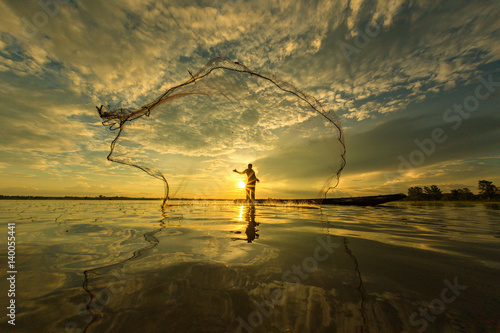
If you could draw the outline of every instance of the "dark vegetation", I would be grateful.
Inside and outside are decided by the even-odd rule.
[[[454,189],[447,193],[443,193],[439,187],[435,185],[429,187],[425,186],[423,188],[417,186],[409,188],[407,200],[420,201],[426,200],[437,201],[441,200],[454,201],[491,201],[500,199],[500,189],[495,186],[491,181],[481,180],[478,183],[479,194],[473,194],[469,188]]]
[[[10,196],[4,195],[0,195],[0,199],[25,200],[41,200],[39,199],[48,200],[161,200],[161,198],[143,198],[145,197],[139,198],[134,197],[116,196],[105,196],[101,195],[93,197],[85,196],[86,197],[80,196],[28,196],[16,195]]]

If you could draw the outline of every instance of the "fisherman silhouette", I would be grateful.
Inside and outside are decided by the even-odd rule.
[[[247,176],[247,182],[245,187],[246,193],[246,200],[249,201],[254,202],[255,200],[255,192],[256,182],[260,182],[260,180],[256,177],[255,172],[252,168],[252,164],[248,164],[248,168],[241,172],[240,172],[235,169],[233,171],[239,174],[246,174]]]

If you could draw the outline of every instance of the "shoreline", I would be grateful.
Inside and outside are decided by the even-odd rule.
[[[79,196],[12,196],[0,195],[0,200],[90,200],[94,201],[96,200],[107,201],[111,200],[134,201],[162,201],[163,198],[130,197],[118,196],[87,197]],[[463,204],[486,203],[495,203],[500,204],[500,199],[488,200],[415,200],[401,199],[403,200],[392,201],[387,203],[428,204]],[[245,200],[240,198],[232,199],[219,199],[185,198],[171,198],[170,201],[212,201],[216,202],[239,201]],[[284,199],[268,198],[266,199],[258,199],[258,201],[295,201],[293,202],[302,201],[312,201],[318,199]],[[333,199],[345,199],[343,198],[330,198]]]
[[[459,204],[483,203],[499,203],[500,205],[500,199],[488,200],[407,200],[403,199],[405,200],[400,200],[397,202],[404,203],[417,204],[421,203],[430,204],[444,204],[448,203]]]

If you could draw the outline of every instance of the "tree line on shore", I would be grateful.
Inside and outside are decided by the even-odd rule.
[[[101,195],[93,197],[85,196],[41,196],[19,195],[0,195],[0,199],[25,200],[37,200],[41,199],[46,200],[160,200],[161,198],[132,197],[120,196],[107,196]]]
[[[473,194],[469,188],[454,189],[447,193],[443,193],[439,187],[435,185],[420,187],[418,186],[408,188],[408,200],[446,200],[453,201],[458,200],[462,201],[483,200],[496,200],[500,199],[500,189],[495,186],[491,181],[481,180],[478,183],[479,194]]]

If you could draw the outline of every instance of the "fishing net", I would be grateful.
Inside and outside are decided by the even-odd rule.
[[[247,163],[253,163],[262,182],[261,189],[264,194],[272,193],[283,197],[300,196],[314,191],[316,198],[321,198],[338,185],[340,174],[345,164],[345,144],[340,122],[333,109],[274,75],[258,73],[239,63],[219,56],[211,60],[195,74],[189,72],[190,77],[186,81],[167,90],[155,99],[141,107],[112,108],[101,106],[97,108],[103,124],[117,133],[111,144],[108,160],[137,168],[162,182],[164,186],[164,205],[169,198],[189,197],[194,198],[227,197],[237,193],[224,190],[235,175],[230,172],[234,167],[245,168]]]

